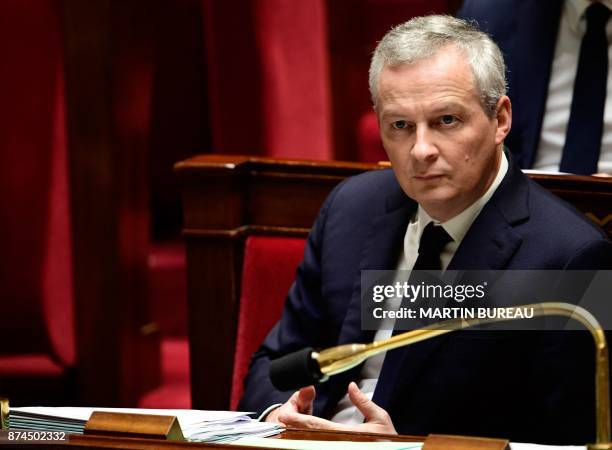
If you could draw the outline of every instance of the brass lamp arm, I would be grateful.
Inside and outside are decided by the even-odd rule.
[[[588,450],[595,450],[612,449],[610,419],[609,372],[608,353],[606,338],[601,326],[592,314],[582,307],[568,303],[556,302],[545,302],[511,307],[497,308],[507,312],[506,316],[511,315],[518,309],[533,308],[534,317],[555,315],[567,317],[579,321],[588,329],[593,337],[596,349],[595,359],[596,369],[595,379],[596,393],[596,444],[588,444]],[[434,323],[420,329],[409,331],[384,340],[365,344],[347,344],[323,350],[312,354],[325,378],[350,369],[358,365],[371,356],[400,347],[412,344],[454,331],[478,325],[514,320],[519,319],[503,317],[504,318],[470,319],[460,318]]]

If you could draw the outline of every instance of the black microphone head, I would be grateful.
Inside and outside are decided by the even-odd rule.
[[[324,377],[316,360],[312,358],[313,349],[309,347],[286,355],[272,361],[269,370],[269,375],[272,383],[278,390],[285,391],[294,390],[317,383]]]

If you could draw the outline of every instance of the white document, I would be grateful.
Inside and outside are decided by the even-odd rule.
[[[186,429],[205,422],[218,422],[223,421],[232,422],[239,418],[247,415],[249,413],[230,411],[212,411],[196,410],[174,409],[151,409],[129,408],[109,408],[75,407],[16,407],[11,409],[11,413],[15,411],[41,415],[56,418],[65,418],[86,421],[89,419],[93,411],[124,413],[174,416],[176,416],[182,429]]]

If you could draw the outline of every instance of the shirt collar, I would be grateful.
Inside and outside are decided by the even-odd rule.
[[[503,150],[499,168],[496,176],[492,183],[486,192],[470,206],[456,216],[442,223],[434,221],[423,208],[419,205],[417,211],[416,217],[418,225],[418,236],[421,236],[424,229],[433,220],[436,224],[440,224],[456,243],[460,243],[476,218],[482,209],[490,199],[502,181],[508,169],[508,161]]]
[[[586,26],[584,15],[586,10],[593,2],[589,0],[567,0],[564,7],[566,16],[568,20],[569,25],[573,32],[580,34],[585,34]],[[612,10],[612,0],[601,0],[598,2],[605,5],[608,9]]]

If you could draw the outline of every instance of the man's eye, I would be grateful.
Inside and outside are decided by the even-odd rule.
[[[403,129],[407,128],[408,124],[405,120],[397,120],[399,121],[395,121],[392,123],[392,127],[395,129]]]
[[[444,115],[440,118],[440,122],[445,125],[450,125],[456,122],[457,120],[455,116],[449,115]]]

